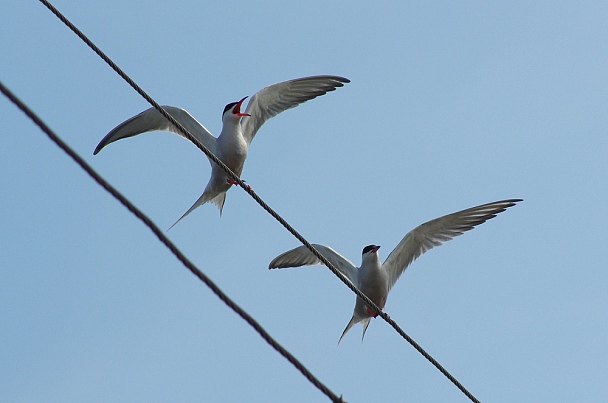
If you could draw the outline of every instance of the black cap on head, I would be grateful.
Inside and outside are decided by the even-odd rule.
[[[380,248],[380,246],[374,245],[368,245],[363,249],[362,254],[365,254],[373,250],[376,250]]]
[[[222,114],[222,116],[229,110],[233,108],[234,106],[238,104],[238,102],[233,102],[226,105]]]

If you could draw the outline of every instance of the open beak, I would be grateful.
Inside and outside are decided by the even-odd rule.
[[[235,106],[232,113],[240,117],[249,116],[250,116],[250,114],[244,113],[241,112],[241,106],[244,101],[247,97],[242,98]]]

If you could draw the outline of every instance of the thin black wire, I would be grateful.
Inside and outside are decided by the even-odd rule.
[[[259,323],[231,299],[208,277],[199,269],[168,239],[164,233],[156,224],[102,177],[74,151],[56,134],[28,107],[0,82],[0,91],[30,118],[54,142],[70,157],[94,180],[114,197],[146,225],[169,250],[176,256],[179,261],[204,283],[227,305],[259,333],[262,338],[301,372],[309,381],[334,402],[343,402],[342,398],[335,394],[319,380],[298,360],[275,340],[270,335]]]
[[[188,139],[196,145],[206,156],[220,167],[263,208],[297,239],[305,246],[348,287],[374,311],[391,326],[408,342],[430,362],[462,392],[473,402],[480,402],[453,376],[437,361],[407,334],[385,313],[379,307],[357,288],[321,254],[298,232],[285,220],[269,206],[246,184],[207,148],[188,132],[186,128],[168,113],[140,87],[83,33],[54,7],[48,0],[38,0],[54,14],[71,30],[82,40],[137,92],[181,132]]]

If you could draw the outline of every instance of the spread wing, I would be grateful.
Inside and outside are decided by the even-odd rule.
[[[386,259],[383,265],[389,275],[389,290],[393,286],[400,276],[413,261],[425,252],[450,240],[457,236],[494,217],[522,200],[518,199],[511,199],[486,204],[457,212],[429,221],[417,227],[408,233]]]
[[[245,112],[252,116],[243,119],[243,135],[249,145],[250,144],[260,127],[269,119],[286,110],[297,106],[302,103],[332,91],[351,81],[343,77],[322,75],[300,78],[277,83],[264,88],[251,97]]]
[[[302,245],[302,246],[293,249],[283,253],[272,260],[269,265],[269,269],[280,268],[297,267],[311,265],[321,265],[322,263],[309,249]],[[331,263],[355,285],[357,285],[357,269],[354,264],[331,248],[320,244],[313,244],[312,246]]]
[[[154,131],[169,131],[185,138],[180,131],[165,118],[154,108],[150,108],[116,126],[99,143],[94,151],[94,155],[98,153],[107,145],[115,141],[147,132]],[[213,150],[216,138],[210,132],[184,109],[170,106],[163,106],[164,109],[187,129],[196,139],[209,149]]]

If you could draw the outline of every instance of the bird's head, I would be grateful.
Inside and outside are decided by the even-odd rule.
[[[362,260],[364,261],[368,259],[373,258],[378,259],[378,256],[377,251],[379,250],[380,246],[376,245],[368,245],[363,249],[362,254]]]
[[[224,109],[223,114],[223,120],[227,118],[237,120],[245,116],[250,116],[250,114],[245,113],[241,112],[241,108],[242,104],[247,97],[243,97],[240,101],[227,104]]]

